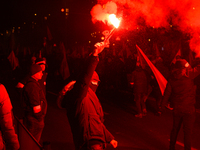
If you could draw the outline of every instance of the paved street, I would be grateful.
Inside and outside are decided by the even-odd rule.
[[[148,115],[142,119],[133,117],[136,112],[135,102],[132,99],[134,98],[129,94],[124,93],[118,94],[112,94],[115,92],[110,92],[103,94],[104,93],[99,93],[100,100],[102,104],[105,114],[105,124],[108,129],[115,137],[118,142],[118,146],[116,149],[121,150],[167,150],[169,143],[169,136],[172,126],[172,111],[166,110],[163,115],[159,117],[154,115],[155,102],[152,98],[147,100],[147,105]],[[43,141],[51,141],[51,150],[74,150],[72,136],[66,114],[66,111],[58,109],[56,105],[56,96],[51,92],[47,93],[48,106],[48,110],[46,118],[46,125],[42,137]],[[200,150],[200,146],[199,142],[200,136],[200,114],[197,112],[197,118],[195,124],[193,138],[193,150]],[[177,150],[183,150],[183,132],[182,127],[178,137],[177,144]],[[108,150],[114,149],[110,146],[108,146]]]

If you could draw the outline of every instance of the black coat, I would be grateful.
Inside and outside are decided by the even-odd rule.
[[[25,83],[23,94],[23,99],[24,97],[23,103],[25,111],[25,115],[28,116],[30,116],[34,118],[39,121],[41,121],[45,117],[47,109],[47,103],[43,90],[38,82],[34,79],[30,77],[26,84]],[[41,105],[41,111],[38,113],[34,113],[33,111],[33,107],[40,105]]]
[[[107,130],[103,123],[103,111],[100,103],[96,95],[89,86],[93,73],[98,63],[98,57],[90,56],[87,62],[82,75],[78,78],[76,83],[75,84],[73,89],[66,95],[65,96],[63,100],[63,105],[67,110],[67,114],[68,118],[71,128],[73,136],[74,143],[77,150],[81,149],[81,147],[91,140],[94,139],[102,141],[104,143],[108,143],[112,140],[114,139],[114,138],[111,133]]]

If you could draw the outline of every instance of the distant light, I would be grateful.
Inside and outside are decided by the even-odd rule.
[[[151,40],[152,39],[148,39],[149,43]]]
[[[65,12],[69,12],[69,9],[68,8],[64,9],[67,11]]]
[[[162,47],[162,51],[164,51],[164,47]]]
[[[12,30],[12,33],[14,33],[15,29],[14,27]]]
[[[96,36],[93,37],[96,38]]]
[[[34,15],[35,16],[37,16],[36,12]]]
[[[113,46],[115,46],[115,43],[113,43]]]
[[[23,23],[26,24],[26,22]]]
[[[20,29],[20,27],[17,28]]]
[[[47,20],[47,17],[44,17],[44,20]]]
[[[151,27],[154,28],[154,27],[155,26]]]
[[[195,7],[193,7],[193,9],[194,11]]]
[[[3,33],[1,33],[1,36],[3,36]]]
[[[9,33],[7,29],[6,32],[7,35]]]
[[[65,15],[68,16],[69,14],[70,13],[66,12]]]
[[[127,42],[129,42],[129,39],[127,39]]]
[[[62,7],[61,12],[64,12],[64,8],[63,9]]]
[[[51,14],[47,14],[50,16],[51,16]]]
[[[102,40],[104,40],[106,38],[102,36],[101,39]]]
[[[169,26],[172,27],[172,25]]]
[[[53,46],[56,47],[56,44],[54,42]]]
[[[137,27],[137,29],[138,31],[139,27]]]
[[[34,24],[34,22],[31,23]]]
[[[91,41],[88,42],[91,43]]]
[[[96,34],[96,33],[97,32],[93,33]]]
[[[100,33],[100,32],[101,31],[97,32]]]
[[[36,21],[35,24],[36,26]]]

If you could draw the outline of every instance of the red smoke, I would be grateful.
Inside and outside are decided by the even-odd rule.
[[[190,46],[191,50],[193,50],[198,54],[200,50],[200,22],[200,0],[113,0],[112,2],[107,0],[98,0],[98,5],[94,6],[91,12],[93,22],[94,21],[106,21],[105,17],[107,13],[122,13],[123,15],[122,28],[129,30],[133,30],[141,26],[146,26],[158,28],[161,27],[169,28],[171,24],[176,27],[180,30],[185,33],[190,33],[191,37],[191,41]]]

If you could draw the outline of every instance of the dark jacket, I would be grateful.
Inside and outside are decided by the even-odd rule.
[[[18,150],[19,148],[19,142],[17,137],[17,133],[16,135],[13,124],[12,107],[9,96],[5,88],[1,83],[0,85],[0,149],[2,150],[5,144],[7,150]]]
[[[77,80],[75,84],[73,89],[71,90],[69,94],[65,95],[63,102],[63,108],[64,106],[67,110],[67,114],[68,118],[71,128],[73,136],[74,143],[77,150],[81,149],[81,147],[89,142],[89,140],[95,139],[107,143],[114,139],[114,138],[111,133],[107,130],[103,123],[103,111],[100,103],[96,95],[89,87],[90,82],[94,71],[98,63],[98,57],[90,56],[87,63],[83,73]]]
[[[23,94],[23,99],[24,97],[23,103],[25,111],[25,116],[32,117],[39,121],[41,121],[44,117],[46,115],[47,107],[47,103],[43,90],[38,82],[34,79],[30,77],[26,84],[25,83]],[[41,111],[38,113],[34,113],[33,111],[33,107],[40,105],[41,107]]]
[[[198,66],[193,69],[189,70],[189,72],[188,76],[183,76],[179,74],[175,73],[169,80],[166,87],[164,94],[162,105],[162,108],[164,108],[165,104],[168,100],[170,97],[174,110],[175,111],[179,111],[187,113],[194,113],[195,111],[195,106],[194,106],[196,99],[195,101],[196,91],[196,87],[194,84],[193,80],[200,72],[200,66]]]
[[[146,70],[144,70],[140,67],[136,67],[136,68],[132,73],[132,79],[131,79],[134,83],[134,92],[135,94],[139,93],[143,93],[145,94],[147,93],[148,83],[147,75],[145,71]]]

